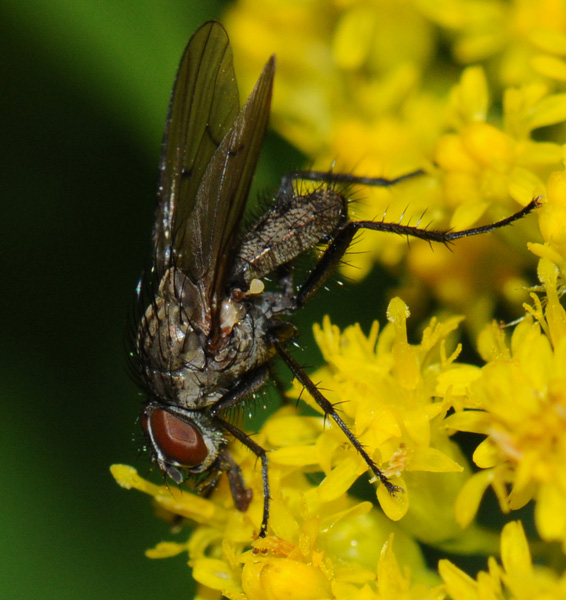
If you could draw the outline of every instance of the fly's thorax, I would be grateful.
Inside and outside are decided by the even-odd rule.
[[[186,472],[196,474],[207,471],[216,461],[221,448],[226,443],[222,434],[210,419],[203,413],[196,411],[189,411],[173,406],[164,405],[157,401],[151,400],[145,407],[140,420],[143,431],[148,441],[153,460],[162,471],[179,484],[183,481]]]
[[[242,279],[248,283],[254,279],[263,277],[274,271],[280,266],[292,260],[305,251],[311,249],[320,243],[329,241],[336,230],[346,219],[346,198],[335,189],[327,188],[316,190],[306,195],[294,196],[282,196],[276,203],[242,238],[232,270],[232,280]]]
[[[268,361],[274,354],[268,335],[273,323],[273,310],[267,293],[261,291],[241,293],[238,289],[222,302],[220,313],[221,320],[220,337],[215,341],[213,351],[208,352],[208,366],[213,373],[217,373],[217,381],[227,392],[244,375]]]
[[[187,279],[178,269],[170,268],[161,279],[156,296],[147,308],[144,316],[140,324],[139,339],[139,345],[151,353],[157,363],[173,369],[177,368],[188,358],[196,367],[204,365],[204,359],[202,345],[198,343],[198,334],[206,330],[206,320],[203,316],[202,304],[198,288]],[[157,344],[159,348],[153,348]]]
[[[220,328],[221,336],[225,338],[231,334],[235,326],[239,324],[246,317],[246,306],[242,301],[243,297],[238,301],[231,297],[227,297],[221,302],[219,315],[220,317]]]
[[[273,316],[273,311],[268,295],[264,300],[263,285],[258,281],[245,292],[235,290],[217,303],[218,327],[212,328],[213,334],[205,333],[210,327],[204,327],[198,290],[178,269],[170,268],[159,283],[156,295],[145,311],[139,325],[136,348],[142,381],[150,396],[157,398],[167,406],[174,406],[187,410],[198,410],[213,405],[229,392],[242,376],[268,361],[274,352],[267,338]]]
[[[199,330],[204,321],[198,289],[177,269],[170,267],[159,283],[154,297],[147,308],[139,324],[136,348],[138,354],[142,379],[147,389],[157,397],[173,401],[182,389],[187,400],[186,405],[191,406],[191,399],[196,401],[201,394],[202,383],[198,374],[203,372],[206,367],[203,333]],[[189,377],[183,380],[183,374],[188,371]]]

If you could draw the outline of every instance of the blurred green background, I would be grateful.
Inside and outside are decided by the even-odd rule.
[[[2,283],[2,348],[0,392],[2,400],[0,539],[0,598],[74,599],[192,597],[190,571],[185,565],[186,557],[155,562],[144,557],[143,550],[168,537],[168,525],[153,518],[149,498],[118,488],[108,470],[113,462],[133,463],[145,474],[149,462],[137,456],[137,417],[140,399],[125,370],[124,333],[135,286],[147,258],[157,182],[160,144],[170,89],[181,53],[192,32],[206,19],[220,16],[222,2],[175,0],[2,0],[0,4],[2,91],[2,201],[5,208],[0,243]]]
[[[221,17],[223,2],[210,0],[0,0],[2,92],[2,200],[5,207],[0,248],[3,291],[0,296],[2,321],[1,393],[3,410],[1,443],[2,495],[0,518],[0,597],[9,598],[71,599],[193,597],[186,556],[160,561],[145,559],[144,550],[171,536],[168,526],[154,518],[148,497],[118,488],[108,470],[115,461],[133,464],[146,476],[150,467],[147,458],[137,456],[139,441],[136,421],[141,399],[125,368],[125,329],[137,282],[147,258],[157,186],[160,145],[168,99],[179,58],[191,34],[204,20]],[[301,167],[301,158],[271,133],[255,183],[258,190],[273,189],[284,172]],[[381,315],[386,298],[377,299],[366,290],[375,289],[375,281],[367,280],[356,294],[355,316],[334,319],[340,324],[363,319],[364,305],[374,315]],[[334,294],[323,294],[298,319],[305,324],[325,313],[329,303],[353,298],[347,288],[339,293],[334,286]],[[309,353],[299,353],[299,360],[309,363]]]

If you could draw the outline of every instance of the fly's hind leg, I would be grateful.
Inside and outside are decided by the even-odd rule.
[[[382,221],[351,221],[347,220],[336,229],[326,250],[310,274],[300,287],[295,297],[295,304],[297,308],[304,306],[322,287],[343,258],[357,232],[364,229],[418,238],[433,243],[449,244],[460,238],[483,234],[507,226],[529,214],[541,204],[541,197],[536,197],[527,205],[517,212],[502,220],[482,226],[458,231],[444,230],[436,230]],[[325,173],[314,171],[293,173],[282,179],[280,193],[293,193],[293,181],[304,180],[382,187],[390,187],[407,180],[425,174],[421,169],[392,179],[361,177],[348,174]]]
[[[315,181],[327,183],[342,183],[348,185],[362,185],[374,187],[391,187],[407,180],[424,175],[425,171],[419,169],[394,178],[367,177],[344,173],[339,173],[319,171],[301,171],[288,174],[282,178],[279,189],[279,194],[287,196],[291,196],[295,194],[293,185],[295,181]]]
[[[460,238],[486,233],[509,225],[528,214],[540,205],[540,198],[535,198],[524,208],[503,220],[483,226],[459,231],[441,230],[433,230],[383,221],[351,221],[347,220],[336,228],[324,253],[298,291],[293,300],[294,308],[299,308],[307,303],[312,296],[322,287],[342,259],[357,232],[365,229],[418,238],[447,245]],[[285,348],[280,340],[274,340],[274,345],[279,355],[299,382],[304,386],[322,409],[341,429],[375,475],[392,495],[402,490],[390,482],[379,468],[341,418],[330,401],[328,401],[289,352]],[[423,171],[416,171],[394,179],[370,178],[312,171],[292,174],[283,179],[279,193],[291,198],[294,193],[293,182],[300,179],[315,181],[388,187],[417,176],[422,175]]]

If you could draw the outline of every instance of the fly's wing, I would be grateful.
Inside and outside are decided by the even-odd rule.
[[[160,204],[154,237],[157,275],[161,275],[172,262],[199,290],[203,330],[208,330],[221,301],[230,260],[268,124],[275,65],[274,56],[269,60],[243,108],[239,112],[239,99],[232,61],[232,53],[226,32],[220,24],[211,21],[202,26],[191,39],[183,56],[173,92],[165,134],[161,169]]]
[[[171,252],[178,252],[184,243],[183,254],[187,256],[201,251],[190,239],[178,236],[178,232],[192,217],[199,187],[206,169],[222,141],[232,126],[239,112],[239,97],[232,59],[232,52],[226,31],[218,22],[207,22],[191,38],[184,52],[177,74],[170,101],[162,149],[159,200],[154,231],[155,265],[157,274],[160,279],[171,262]]]
[[[215,308],[225,293],[226,278],[234,252],[234,248],[252,180],[258,161],[268,124],[275,66],[275,60],[273,56],[265,66],[251,94],[207,166],[198,189],[191,216],[180,224],[179,236],[184,240],[190,240],[190,244],[179,250],[178,264],[201,288],[201,294]]]

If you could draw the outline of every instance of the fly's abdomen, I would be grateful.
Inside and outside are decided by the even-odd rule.
[[[318,244],[329,240],[333,233],[345,218],[345,197],[333,189],[319,189],[307,195],[294,197],[291,203],[287,199],[278,201],[273,209],[267,212],[243,238],[232,271],[234,281],[242,279],[249,284],[254,278],[260,278],[272,272],[279,266],[292,260],[305,251],[311,249]]]

